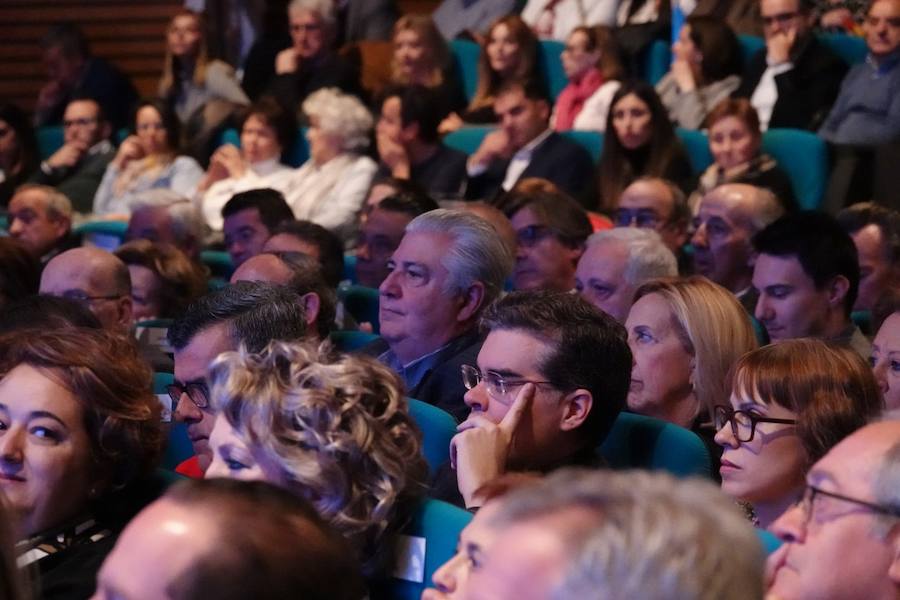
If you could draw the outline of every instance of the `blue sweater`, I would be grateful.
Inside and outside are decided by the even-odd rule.
[[[876,145],[900,139],[900,49],[877,64],[869,54],[865,63],[854,66],[844,79],[836,102],[819,132],[820,137],[835,144]]]

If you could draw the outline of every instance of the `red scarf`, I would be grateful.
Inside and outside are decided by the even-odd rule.
[[[575,119],[583,108],[585,103],[604,82],[603,77],[599,70],[591,67],[579,80],[573,80],[562,90],[557,99],[556,108],[555,131],[563,131],[572,129]]]

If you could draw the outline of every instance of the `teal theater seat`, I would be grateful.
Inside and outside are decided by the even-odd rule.
[[[292,147],[286,150],[283,154],[282,159],[285,164],[294,167],[298,167],[308,160],[309,156],[309,146],[306,137],[306,127],[298,127],[297,137]],[[240,149],[240,135],[237,129],[230,128],[223,131],[219,140],[219,145],[228,144],[232,144]]]
[[[424,560],[422,565],[423,575],[421,583],[396,579],[391,579],[387,586],[386,596],[394,600],[419,600],[423,590],[429,586],[433,574],[442,565],[454,556],[460,532],[468,525],[472,518],[472,514],[463,509],[438,500],[425,499],[414,512],[410,523],[404,530],[403,534],[416,538],[424,538],[425,545]]]
[[[685,149],[688,155],[694,174],[699,175],[709,167],[713,162],[713,158],[709,148],[708,139],[704,131],[685,129],[680,127],[676,129],[677,135]]]
[[[338,297],[343,303],[345,310],[359,323],[369,322],[372,326],[373,332],[377,334],[379,331],[379,290],[357,285],[349,285],[338,288]]]
[[[769,531],[756,527],[758,528],[754,528],[756,534],[763,548],[765,555],[770,555],[782,545],[782,541]]]
[[[207,250],[201,252],[201,262],[210,269],[211,277],[228,280],[234,271],[234,266],[230,256],[227,252],[221,251],[213,251]]]
[[[605,441],[599,446],[599,452],[613,469],[634,469],[663,470],[680,477],[696,475],[710,478],[712,474],[712,462],[705,445],[698,435],[686,429],[665,421],[632,413],[622,412],[618,417]]]
[[[795,129],[770,129],[763,134],[762,149],[774,158],[780,167],[789,177],[797,200],[802,209],[818,209],[822,201],[829,176],[829,161],[826,143],[814,133]]]
[[[358,284],[356,272],[356,254],[344,254],[344,266],[342,276],[342,281],[347,281],[353,284]]]
[[[111,252],[117,248],[123,241],[127,230],[128,222],[118,221],[89,221],[79,224],[73,228],[73,233],[80,238],[83,244],[88,243]]]
[[[495,128],[491,126],[465,126],[445,136],[444,140],[444,144],[452,148],[469,155],[473,154],[478,148],[486,135]]]
[[[671,49],[669,44],[665,41],[661,40],[656,40],[649,45],[644,51],[643,66],[643,79],[655,86],[669,70],[672,59]]]
[[[36,134],[39,152],[41,160],[45,160],[63,146],[64,142],[64,131],[61,125],[55,126],[42,126],[36,129]]]
[[[478,62],[480,51],[479,44],[469,40],[453,39],[450,44],[452,56],[455,62],[456,70],[459,75],[467,101],[471,101],[475,94],[477,88],[478,78]]]
[[[332,331],[329,335],[329,339],[336,349],[342,352],[352,352],[373,342],[379,338],[378,334],[354,330],[341,330],[339,331]]]
[[[751,59],[756,53],[765,48],[765,42],[764,38],[757,36],[741,34],[738,38],[741,50],[742,61],[745,67],[749,63]]]
[[[589,153],[594,164],[598,164],[602,153],[603,143],[604,138],[602,133],[594,131],[588,131],[571,130],[562,132],[561,133],[562,136],[582,146]]]
[[[194,455],[193,448],[187,433],[187,426],[183,423],[177,423],[173,421],[164,423],[164,427],[167,431],[167,442],[161,462],[161,468],[172,472],[180,463]],[[174,375],[169,373],[155,373],[153,381],[154,393],[160,398],[161,402],[171,402],[166,387],[174,382]]]
[[[457,424],[454,418],[448,413],[436,407],[421,401],[412,398],[408,399],[409,413],[423,434],[423,445],[422,452],[428,464],[432,476],[438,468],[449,460],[449,449],[450,441],[456,433]]]
[[[864,62],[868,53],[868,48],[864,39],[860,37],[843,34],[819,34],[818,40],[849,66]]]
[[[546,92],[548,93],[552,104],[558,96],[564,87],[569,83],[562,66],[561,57],[562,52],[565,47],[563,42],[556,40],[542,40],[539,42],[538,55],[538,68],[544,83]]]

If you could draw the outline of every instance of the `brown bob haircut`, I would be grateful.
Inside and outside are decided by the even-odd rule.
[[[814,339],[795,339],[768,345],[746,354],[735,365],[728,378],[734,394],[741,397],[751,397],[781,406],[796,413],[796,431],[807,454],[808,464],[816,462],[841,440],[868,422],[882,411],[883,405],[878,385],[869,365],[853,350]]]

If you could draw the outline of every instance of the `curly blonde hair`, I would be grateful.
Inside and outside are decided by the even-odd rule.
[[[312,502],[322,516],[346,536],[359,551],[367,576],[383,573],[391,558],[389,537],[403,526],[411,505],[423,492],[427,468],[421,453],[421,434],[410,418],[399,378],[388,368],[372,358],[331,353],[330,346],[275,341],[258,355],[242,350],[221,354],[210,367],[211,397],[214,408],[225,416],[237,434],[281,471],[288,488]]]

